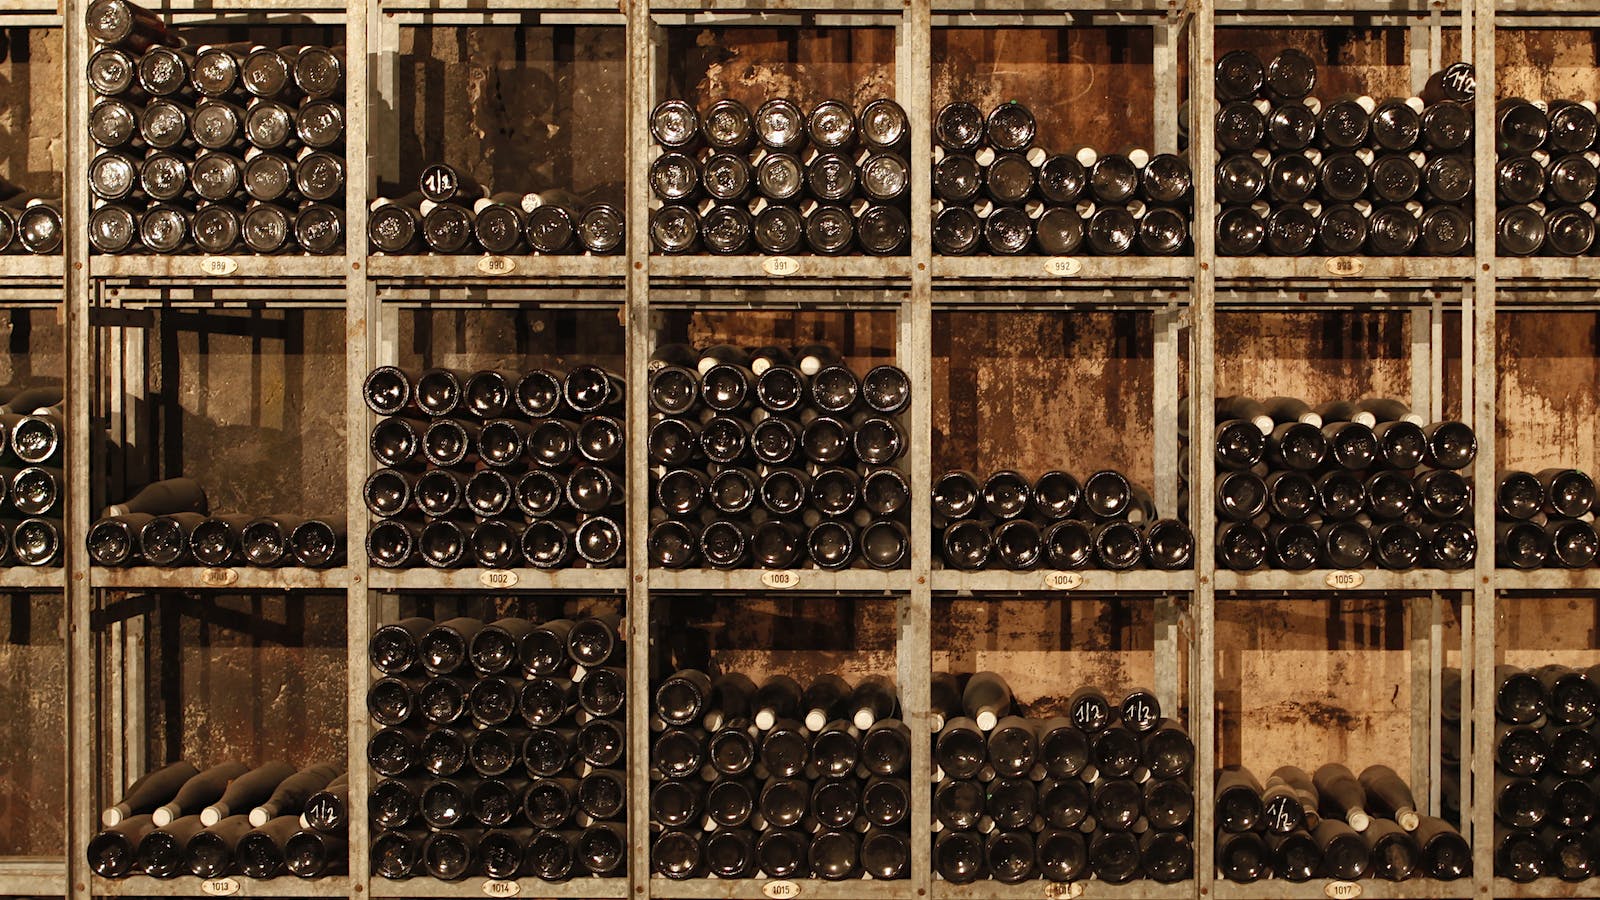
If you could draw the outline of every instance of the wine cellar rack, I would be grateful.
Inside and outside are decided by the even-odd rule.
[[[639,648],[650,642],[653,592],[779,594],[759,570],[662,570],[648,568],[647,366],[659,313],[692,308],[879,311],[895,317],[895,359],[914,385],[908,422],[912,552],[908,570],[800,571],[786,595],[823,607],[839,594],[892,599],[895,607],[897,681],[912,735],[927,734],[934,597],[999,596],[1022,602],[1047,590],[1047,572],[959,572],[935,568],[931,543],[934,316],[954,311],[1133,310],[1154,323],[1154,499],[1163,511],[1178,504],[1177,414],[1183,401],[1205,410],[1217,393],[1217,316],[1267,310],[1400,310],[1410,317],[1412,408],[1443,418],[1448,367],[1459,369],[1459,417],[1476,428],[1480,449],[1474,477],[1478,562],[1466,572],[1366,570],[1354,585],[1330,572],[1223,571],[1214,562],[1213,462],[1197,443],[1188,462],[1193,571],[1084,572],[1069,596],[1127,596],[1155,604],[1156,690],[1163,703],[1185,708],[1196,746],[1195,879],[1175,885],[1082,883],[1085,897],[1238,899],[1324,896],[1327,882],[1231,884],[1215,875],[1212,825],[1218,598],[1404,596],[1411,625],[1413,785],[1437,813],[1438,745],[1442,657],[1458,652],[1475,746],[1492,747],[1497,625],[1522,596],[1600,595],[1600,570],[1497,571],[1492,547],[1497,397],[1497,318],[1545,311],[1600,312],[1600,258],[1496,258],[1493,103],[1475,106],[1475,255],[1457,258],[1218,258],[1212,233],[1216,35],[1231,28],[1383,26],[1409,30],[1412,91],[1456,49],[1477,67],[1478,96],[1496,97],[1496,34],[1512,28],[1600,28],[1600,6],[1579,0],[904,0],[167,0],[147,6],[177,24],[341,28],[347,61],[347,253],[323,257],[239,255],[213,275],[200,256],[91,255],[83,228],[89,212],[85,0],[0,0],[0,28],[57,29],[62,35],[65,254],[0,257],[0,307],[59,316],[68,400],[68,500],[62,568],[0,568],[0,585],[12,593],[61,595],[65,608],[64,846],[58,856],[0,858],[0,894],[79,897],[201,894],[197,879],[92,878],[83,857],[109,777],[122,784],[144,770],[137,638],[122,626],[124,598],[149,591],[302,593],[315,603],[345,602],[346,732],[352,803],[363,803],[368,789],[367,638],[406,592],[550,593],[625,597],[626,638]],[[465,315],[532,304],[574,308],[620,323],[627,384],[626,566],[610,569],[518,570],[495,581],[479,569],[379,571],[361,553],[368,524],[361,489],[371,466],[363,439],[373,423],[360,389],[371,367],[398,362],[402,317],[444,308]],[[343,413],[348,562],[326,570],[101,569],[90,565],[82,540],[103,500],[91,471],[91,415],[123,416],[103,395],[108,381],[118,395],[146,364],[131,334],[150,327],[150,310],[324,310],[340,320],[345,335]],[[664,97],[663,58],[672,28],[717,25],[801,26],[893,29],[895,95],[911,122],[911,243],[908,257],[801,257],[795,274],[769,275],[761,257],[653,256],[649,245],[650,108]],[[1193,256],[1077,258],[1066,276],[1039,257],[937,257],[930,246],[931,45],[934,28],[1110,26],[1152,30],[1156,151],[1176,151],[1179,105],[1197,110],[1189,153],[1195,177]],[[473,256],[367,256],[368,185],[396,172],[400,29],[493,24],[575,24],[619,29],[625,46],[626,253],[615,256],[518,256],[507,274],[488,274]],[[1492,766],[1463,747],[1462,829],[1474,848],[1474,876],[1454,882],[1360,882],[1359,896],[1372,898],[1573,897],[1600,895],[1600,881],[1517,884],[1493,877]],[[667,880],[651,876],[646,769],[630,766],[628,877],[608,881],[520,882],[527,897],[763,897],[764,881]],[[916,790],[911,803],[912,877],[899,882],[801,882],[802,898],[996,898],[1056,896],[1045,883],[949,885],[932,874],[929,792]],[[483,880],[390,882],[369,874],[367,818],[351,819],[349,876],[239,882],[242,897],[470,897],[484,892]],[[648,653],[629,653],[628,759],[650,755]],[[1440,609],[1446,594],[1460,601],[1460,647],[1441,647]],[[931,769],[929,743],[913,741],[913,773]],[[1459,319],[1459,344],[1446,342],[1451,317]]]

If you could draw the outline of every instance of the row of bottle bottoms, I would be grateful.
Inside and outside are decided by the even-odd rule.
[[[701,877],[792,877],[897,879],[908,876],[910,860],[908,827],[910,732],[898,716],[898,701],[892,681],[872,674],[851,684],[836,675],[820,675],[804,689],[790,675],[771,675],[758,686],[744,673],[724,672],[714,679],[702,670],[683,668],[659,682],[653,697],[651,773],[652,869],[661,876],[674,879]]]
[[[371,204],[368,237],[374,252],[400,254],[427,251],[448,254],[485,252],[493,254],[585,252],[599,254],[620,252],[625,235],[618,185],[603,185],[581,197],[566,189],[552,188],[536,192],[490,192],[458,167],[436,162],[422,169],[417,190],[398,197],[380,197]]]
[[[1035,252],[1045,255],[1173,255],[1188,249],[1192,198],[1192,176],[1186,159],[1176,154],[1154,154],[1139,148],[1109,154],[1086,146],[1055,155],[1034,144],[1037,129],[1033,114],[1020,102],[1008,101],[986,115],[967,101],[942,106],[934,122],[933,245],[940,255],[966,255],[984,250],[1000,256]]]
[[[1477,456],[1476,435],[1470,426],[1455,420],[1427,422],[1402,401],[1378,397],[1333,401],[1313,407],[1301,398],[1278,396],[1263,399],[1234,395],[1216,398],[1214,442],[1216,463],[1220,469],[1243,470],[1266,464],[1269,470],[1316,471],[1320,469],[1360,471],[1376,468],[1410,470],[1422,467],[1457,470],[1470,466]],[[1185,405],[1180,403],[1179,440],[1187,441],[1190,434]]]
[[[205,879],[237,874],[268,880],[286,871],[299,877],[310,878],[345,872],[347,855],[345,837],[348,821],[348,781],[340,765],[320,762],[301,769],[277,760],[253,768],[233,761],[201,769],[188,761],[179,761],[145,774],[128,787],[119,800],[101,813],[102,830],[87,845],[90,869],[98,876],[112,878],[138,873],[163,879],[189,874]]]
[[[1586,880],[1600,870],[1600,807],[1595,781],[1600,765],[1600,743],[1589,730],[1600,708],[1600,693],[1591,670],[1551,664],[1527,670],[1505,665],[1496,666],[1494,762],[1495,870],[1498,875],[1521,883],[1548,876],[1571,881]]]
[[[906,253],[910,229],[903,207],[910,183],[910,166],[904,154],[909,135],[907,115],[893,100],[879,98],[857,112],[839,100],[825,100],[806,114],[788,100],[769,99],[754,113],[732,99],[716,100],[703,116],[687,101],[667,100],[651,111],[652,138],[666,150],[651,164],[650,181],[653,193],[666,204],[651,213],[650,234],[653,248],[662,253],[685,253],[700,249],[716,254],[746,254],[753,246],[767,254],[788,254],[807,249],[816,254],[839,255],[856,248],[875,256]]]
[[[931,500],[941,559],[948,568],[972,570],[995,567],[1021,571],[1042,565],[1055,569],[1079,569],[1092,566],[1112,570],[1127,570],[1142,563],[1154,569],[1177,570],[1192,565],[1193,535],[1180,519],[1159,519],[1148,491],[1132,485],[1123,474],[1112,469],[1095,472],[1081,483],[1066,471],[1051,470],[1032,480],[1012,469],[995,472],[981,480],[967,471],[944,472],[934,483]]]
[[[34,567],[59,565],[61,557],[62,513],[66,484],[62,468],[63,392],[59,385],[16,385],[0,390],[0,491],[0,508],[15,512],[21,520],[0,525],[0,562],[14,562]],[[0,222],[0,249],[5,243],[4,224]]]
[[[1309,255],[1459,255],[1471,245],[1473,226],[1467,209],[1473,188],[1471,99],[1474,86],[1470,67],[1457,64],[1435,74],[1422,98],[1345,97],[1325,103],[1310,95],[1316,84],[1316,65],[1305,53],[1287,48],[1265,64],[1251,51],[1233,51],[1218,61],[1215,74],[1219,107],[1215,117],[1216,142],[1222,157],[1216,168],[1216,198],[1223,208],[1216,222],[1219,255]]]
[[[125,500],[108,506],[91,526],[85,544],[95,565],[110,566],[148,565],[170,568],[191,562],[214,567],[237,565],[268,567],[293,565],[317,568],[337,564],[342,558],[345,527],[342,519],[212,513],[204,487],[193,478],[179,477],[150,483]]]
[[[374,368],[363,385],[367,406],[385,417],[375,424],[368,443],[375,460],[384,467],[370,475],[362,491],[369,512],[380,518],[368,533],[367,552],[372,564],[391,569],[419,565],[447,568],[473,564],[487,568],[562,568],[580,560],[591,567],[619,562],[624,540],[619,518],[611,512],[623,503],[622,465],[623,423],[611,413],[620,412],[624,392],[620,378],[597,366],[577,366],[563,374],[540,369],[517,375],[487,369],[469,373],[437,368],[413,374],[392,366]]]
[[[344,83],[340,48],[301,46],[275,48],[242,43],[190,46],[155,14],[122,0],[99,0],[86,13],[90,35],[101,45],[87,64],[89,85],[102,97],[89,111],[89,135],[100,151],[89,163],[90,189],[99,202],[90,217],[90,243],[99,253],[151,252],[169,254],[195,247],[206,253],[228,253],[242,245],[253,253],[280,253],[296,248],[314,254],[339,253],[344,245],[343,196],[347,163],[337,151],[345,136],[345,110],[334,98]]]
[[[1498,160],[1495,173],[1497,202],[1501,209],[1497,216],[1497,248],[1502,255],[1517,256],[1544,255],[1575,256],[1592,253],[1596,234],[1596,210],[1593,201],[1600,182],[1600,155],[1594,151],[1597,131],[1594,102],[1543,102],[1512,98],[1499,101],[1496,106]]]
[[[421,874],[449,881],[479,874],[492,878],[534,877],[553,881],[581,875],[617,876],[625,869],[626,843],[622,815],[628,797],[622,761],[626,742],[620,717],[626,694],[626,672],[609,664],[623,661],[616,615],[537,622],[516,616],[488,622],[468,616],[439,621],[415,617],[379,627],[369,643],[369,662],[384,675],[369,688],[368,709],[381,728],[368,743],[368,761],[379,777],[367,803],[373,824],[373,871],[386,878],[401,879]]]
[[[1476,85],[1470,65],[1457,63],[1433,74],[1421,96],[1378,100],[1364,95],[1343,96],[1325,103],[1313,96],[1318,74],[1315,62],[1304,52],[1291,48],[1278,52],[1266,66],[1252,50],[1235,50],[1221,56],[1214,70],[1218,108],[1216,119],[1218,149],[1225,151],[1247,151],[1261,147],[1293,151],[1315,146],[1328,151],[1369,147],[1375,150],[1399,153],[1420,149],[1449,152],[1469,149],[1473,134],[1472,103]],[[1180,114],[1180,123],[1188,128],[1188,110]]]
[[[620,411],[625,394],[622,377],[599,366],[577,365],[564,372],[536,368],[519,374],[487,369],[467,372],[441,367],[429,368],[413,374],[396,366],[378,366],[364,379],[363,394],[367,406],[377,415],[427,419],[444,418],[487,421],[505,418],[582,420],[585,416]]]
[[[0,254],[13,254],[26,253],[38,255],[55,254],[61,252],[63,234],[60,198],[27,194],[0,178]]]
[[[1420,814],[1411,790],[1391,767],[1373,764],[1357,775],[1340,763],[1327,763],[1310,775],[1293,765],[1277,768],[1264,787],[1249,770],[1239,766],[1218,772],[1216,788],[1217,866],[1221,876],[1233,882],[1252,882],[1269,876],[1294,882],[1325,878],[1349,881],[1369,877],[1400,881],[1415,877],[1453,881],[1471,874],[1471,849],[1456,829],[1442,819]]]
[[[653,413],[648,445],[653,469],[649,556],[652,566],[683,569],[700,561],[715,568],[741,567],[788,568],[808,560],[822,568],[844,568],[859,560],[874,568],[900,568],[909,557],[909,538],[901,521],[910,497],[905,475],[890,467],[907,448],[907,438],[896,417],[910,405],[910,382],[902,369],[880,364],[860,377],[842,363],[835,348],[815,345],[794,348],[713,346],[697,351],[680,344],[668,344],[652,353],[649,399]]]
[[[531,877],[554,882],[582,876],[619,877],[625,874],[627,850],[626,831],[620,823],[597,822],[581,830],[541,830],[514,828],[474,832],[410,829],[381,831],[374,835],[371,850],[373,872],[387,879],[401,880],[420,874],[449,882],[479,874],[492,879]]]
[[[1591,475],[1576,469],[1552,467],[1533,472],[1513,470],[1498,472],[1495,502],[1497,566],[1529,570],[1542,567],[1581,568],[1593,565],[1600,552],[1600,540],[1593,523],[1593,510],[1598,495]]]

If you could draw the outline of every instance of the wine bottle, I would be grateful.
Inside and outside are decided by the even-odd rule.
[[[234,867],[237,847],[242,838],[252,830],[247,816],[242,814],[229,817],[195,834],[185,847],[186,864],[191,874],[203,879],[216,878],[226,875]]]
[[[1010,713],[1012,702],[1011,690],[1003,677],[993,672],[979,672],[968,679],[962,698],[962,707],[967,717],[973,719],[981,730],[987,732],[994,730],[999,720]]]
[[[348,773],[343,773],[307,800],[301,817],[302,826],[322,834],[336,834],[344,831],[348,821],[346,810],[348,806]]]
[[[149,876],[159,878],[172,878],[187,871],[184,865],[184,850],[189,840],[203,828],[198,816],[185,816],[165,827],[150,831],[139,842],[137,848],[137,867]]]
[[[187,779],[167,802],[155,808],[151,816],[155,827],[164,827],[184,815],[197,814],[223,797],[231,782],[249,771],[242,763],[223,763],[203,770]]]
[[[285,815],[273,819],[263,825],[255,827],[240,839],[236,848],[236,865],[244,875],[251,878],[266,879],[274,877],[284,869],[285,859],[284,849],[289,839],[298,829],[298,819],[291,815]]]
[[[934,756],[939,768],[948,778],[959,779],[975,778],[986,761],[987,755],[987,740],[975,721],[964,717],[959,717],[947,721],[935,740]],[[1086,763],[1088,755],[1086,746],[1083,757]]]
[[[1328,763],[1318,768],[1312,778],[1319,798],[1321,815],[1326,819],[1344,820],[1354,831],[1365,831],[1370,821],[1366,809],[1367,797],[1362,785],[1348,768],[1338,763]]]
[[[315,878],[347,872],[348,846],[346,839],[313,831],[301,830],[290,836],[283,847],[284,866],[291,874],[301,878]]]
[[[934,866],[939,875],[952,884],[967,884],[978,880],[986,870],[984,859],[985,853],[985,842],[975,833],[968,831],[947,831],[939,834],[934,846]]]
[[[1262,788],[1251,772],[1241,767],[1223,769],[1218,776],[1216,788],[1216,817],[1219,828],[1228,833],[1233,834],[1255,831],[1263,816]]]
[[[1026,776],[1032,770],[1037,758],[1037,739],[1033,722],[1018,715],[1008,715],[997,723],[988,736],[988,758],[998,775],[1014,778]]]
[[[157,828],[149,815],[139,814],[123,818],[117,825],[107,827],[95,835],[88,845],[87,854],[91,871],[100,877],[111,878],[121,877],[131,872],[138,861],[138,849],[145,837]]]
[[[181,760],[150,772],[133,782],[119,801],[102,811],[100,819],[104,827],[112,829],[128,818],[153,812],[164,801],[175,796],[188,780],[199,774],[199,770],[190,762]]]

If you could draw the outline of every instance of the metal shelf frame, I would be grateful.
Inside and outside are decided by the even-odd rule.
[[[912,179],[910,254],[891,259],[800,257],[797,275],[770,276],[759,258],[665,257],[649,253],[649,109],[657,96],[666,27],[708,25],[893,27],[896,34],[896,94],[911,119],[911,159],[931,158],[931,29],[938,27],[1117,25],[1156,29],[1157,148],[1175,149],[1180,37],[1187,42],[1188,71],[1210,73],[1217,28],[1376,25],[1411,28],[1413,79],[1440,67],[1444,28],[1460,29],[1465,59],[1493,60],[1497,26],[1597,27],[1600,0],[678,0],[165,0],[153,6],[176,24],[342,25],[347,49],[347,251],[335,256],[236,257],[229,275],[207,275],[201,257],[91,256],[85,239],[88,99],[80,77],[91,49],[82,22],[88,0],[0,0],[0,25],[64,28],[67,247],[61,257],[0,256],[0,306],[54,307],[65,321],[69,479],[64,569],[0,569],[0,588],[66,592],[66,844],[63,858],[0,860],[0,893],[70,897],[198,894],[194,880],[90,878],[83,852],[94,826],[100,772],[141,770],[140,754],[101,749],[106,727],[139,727],[127,711],[107,726],[96,722],[95,666],[131,662],[117,624],[105,639],[92,630],[105,596],[150,590],[317,591],[346,597],[348,758],[353,797],[367,793],[366,638],[396,592],[558,592],[625,596],[628,640],[647,643],[653,594],[768,591],[761,572],[661,572],[646,565],[646,407],[642,389],[628,394],[629,478],[626,567],[605,570],[515,571],[515,586],[487,588],[481,570],[373,571],[360,551],[368,529],[360,490],[370,464],[359,440],[346,453],[349,562],[326,571],[239,569],[225,586],[202,570],[91,569],[81,546],[92,517],[89,457],[94,335],[105,325],[137,325],[143,306],[341,308],[347,337],[346,434],[359,436],[372,425],[359,388],[371,365],[392,359],[396,310],[452,305],[470,308],[541,305],[612,309],[622,313],[629,384],[645,383],[654,311],[697,307],[878,309],[898,314],[898,357],[917,387],[907,422],[913,440],[906,466],[917,498],[932,485],[932,320],[936,310],[1136,306],[1159,317],[1157,363],[1157,498],[1163,509],[1175,503],[1179,340],[1188,346],[1190,401],[1203,410],[1214,396],[1218,310],[1404,307],[1413,315],[1415,408],[1441,410],[1444,315],[1462,314],[1463,416],[1479,430],[1476,496],[1493,496],[1497,287],[1567,291],[1548,306],[1591,308],[1600,294],[1600,260],[1495,259],[1493,241],[1480,237],[1473,256],[1456,259],[1364,259],[1355,275],[1322,259],[1218,259],[1211,228],[1195,228],[1192,257],[1085,259],[1072,277],[1046,272],[1043,258],[935,258],[931,250],[929,178]],[[485,272],[476,256],[370,256],[366,251],[367,198],[395,161],[381,140],[395,87],[399,27],[575,23],[623,27],[626,39],[627,246],[620,256],[515,257],[509,273]],[[1441,591],[1461,598],[1463,675],[1494,663],[1496,605],[1526,593],[1600,592],[1597,570],[1506,572],[1484,551],[1474,569],[1460,573],[1366,571],[1359,592],[1413,595],[1415,747],[1438,732]],[[1217,591],[1236,597],[1336,595],[1323,573],[1226,573],[1215,566],[1210,504],[1192,501],[1197,566],[1191,572],[1085,572],[1076,592],[1044,596],[1147,595],[1185,620],[1191,638],[1188,706],[1202,774],[1216,767],[1214,643]],[[906,571],[801,572],[798,596],[820,603],[839,593],[896,598],[901,696],[913,734],[927,730],[932,601],[969,595],[1043,596],[1044,572],[952,572],[933,567],[927,503],[912,511],[913,554]],[[639,764],[630,769],[628,878],[519,885],[523,897],[763,897],[762,880],[672,882],[649,875],[648,774]],[[1466,816],[1477,875],[1458,883],[1362,881],[1362,897],[1593,897],[1596,883],[1517,885],[1492,877],[1492,772],[1463,749],[1463,771],[1472,774]],[[952,885],[932,877],[928,795],[913,795],[913,877],[898,882],[800,882],[802,896],[824,898],[1029,897],[1047,893],[1044,883]],[[1325,883],[1233,885],[1215,879],[1210,780],[1197,778],[1196,878],[1176,885],[1083,883],[1089,896],[1235,898],[1321,896]],[[240,894],[260,896],[464,897],[482,892],[482,882],[385,881],[369,875],[367,821],[354,818],[349,877],[241,883]],[[635,761],[649,754],[647,653],[630,654],[629,752]],[[1493,183],[1492,103],[1477,104],[1477,184]],[[1479,677],[1470,708],[1477,747],[1493,741],[1493,685]],[[1214,167],[1213,122],[1202,114],[1190,158],[1197,173]],[[1191,448],[1191,497],[1209,497],[1216,478],[1210,458]],[[1216,210],[1211,178],[1195,179],[1195,222],[1211,222]],[[1475,233],[1494,234],[1494,197],[1478,191]],[[1196,110],[1215,108],[1212,79],[1193,78],[1189,100]],[[1479,538],[1492,534],[1493,511],[1481,501],[1475,513]],[[1493,66],[1478,72],[1479,94],[1494,97]],[[930,770],[930,748],[917,741],[912,766]],[[1437,808],[1437,761],[1421,782]],[[141,673],[129,667],[119,684],[135,684]]]

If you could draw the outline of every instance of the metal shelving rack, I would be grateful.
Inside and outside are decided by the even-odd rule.
[[[1460,28],[1467,59],[1493,60],[1496,24],[1594,27],[1595,4],[1548,0],[1196,0],[630,0],[165,0],[151,5],[177,23],[307,22],[344,25],[347,51],[347,253],[330,257],[234,257],[237,269],[221,278],[201,271],[199,257],[91,257],[82,229],[88,212],[84,0],[0,0],[0,24],[64,28],[67,240],[64,257],[0,257],[0,305],[58,309],[66,324],[70,475],[63,570],[0,569],[0,588],[64,590],[67,598],[67,844],[63,858],[0,860],[0,894],[88,896],[198,895],[196,880],[91,879],[82,854],[94,824],[101,759],[93,671],[100,657],[92,629],[101,591],[157,589],[256,591],[315,590],[347,597],[347,740],[353,798],[366,795],[366,637],[398,591],[482,591],[482,571],[370,571],[362,552],[367,525],[360,489],[369,465],[361,440],[351,440],[346,459],[349,564],[329,571],[238,570],[225,585],[201,570],[91,570],[81,547],[90,520],[89,403],[95,384],[90,335],[142,303],[208,306],[244,305],[260,287],[315,287],[309,296],[272,304],[342,308],[347,338],[346,433],[360,436],[372,423],[359,389],[370,365],[393,358],[396,310],[461,301],[473,307],[533,301],[616,309],[625,317],[629,384],[644,383],[653,310],[702,302],[778,309],[807,304],[897,311],[899,360],[914,380],[909,471],[915,497],[926,497],[932,482],[931,345],[934,310],[1133,305],[1156,317],[1157,501],[1163,509],[1175,503],[1178,340],[1188,341],[1191,397],[1206,405],[1214,395],[1217,309],[1407,307],[1430,339],[1414,346],[1419,408],[1440,409],[1441,319],[1447,298],[1463,315],[1463,414],[1479,426],[1478,498],[1493,496],[1495,376],[1494,358],[1496,286],[1598,287],[1600,267],[1591,260],[1495,259],[1493,192],[1476,194],[1477,255],[1470,259],[1365,259],[1356,275],[1337,275],[1323,259],[1218,259],[1210,228],[1196,227],[1193,258],[1084,258],[1072,278],[1046,272],[1043,259],[935,258],[930,247],[930,180],[913,178],[911,254],[894,260],[801,257],[798,275],[769,277],[758,258],[656,257],[647,246],[649,109],[655,94],[660,28],[707,23],[886,25],[896,28],[896,90],[911,119],[913,160],[930,158],[931,28],[947,26],[1117,24],[1156,30],[1157,147],[1175,147],[1179,37],[1187,39],[1189,72],[1212,71],[1215,28],[1237,26],[1405,25],[1413,30],[1413,73],[1437,69],[1443,28]],[[473,257],[370,257],[364,252],[368,188],[392,161],[372,139],[394,113],[366,101],[392,91],[400,26],[540,23],[604,24],[626,29],[629,243],[616,257],[518,257],[510,274],[484,275]],[[1035,594],[1044,574],[934,570],[927,503],[912,512],[913,555],[909,571],[802,572],[797,590],[817,603],[842,593],[897,599],[899,681],[913,734],[926,732],[932,594]],[[1332,593],[1325,573],[1218,572],[1210,540],[1201,539],[1194,572],[1083,573],[1082,593],[1147,593],[1192,625],[1189,707],[1201,774],[1215,767],[1214,632],[1217,591],[1264,595]],[[515,571],[515,585],[491,590],[625,595],[629,641],[648,641],[652,591],[767,591],[758,572],[653,572],[646,566],[646,402],[638,389],[629,391],[628,566],[614,570]],[[1489,551],[1470,572],[1367,572],[1359,591],[1415,594],[1414,623],[1436,623],[1440,591],[1462,597],[1463,672],[1492,663],[1499,591],[1600,591],[1597,572],[1496,573]],[[1595,883],[1514,885],[1492,877],[1492,773],[1462,752],[1477,875],[1455,884],[1361,882],[1361,897],[1576,897],[1600,893]],[[763,882],[669,882],[649,877],[647,775],[630,768],[630,875],[625,879],[521,884],[521,895],[541,897],[760,897]],[[913,877],[900,882],[801,882],[801,896],[825,898],[1019,897],[1047,894],[1044,884],[953,886],[931,877],[928,796],[913,791]],[[1210,778],[1197,778],[1196,879],[1179,885],[1085,883],[1086,894],[1134,898],[1321,897],[1325,883],[1232,885],[1214,877]],[[240,883],[246,896],[466,897],[480,894],[480,883],[388,882],[369,876],[366,818],[355,816],[349,877]],[[629,754],[636,762],[648,754],[646,653],[630,653]],[[1493,183],[1492,103],[1477,104],[1477,184]],[[1477,747],[1492,742],[1493,685],[1479,677],[1471,705]],[[1201,115],[1190,158],[1197,173],[1215,164],[1210,116]],[[1191,450],[1192,497],[1209,497],[1214,481],[1211,460]],[[1216,208],[1210,177],[1196,178],[1195,222],[1211,222]],[[1437,624],[1426,644],[1429,703],[1437,709]],[[1211,78],[1191,79],[1191,106],[1214,108]],[[1196,535],[1209,535],[1216,525],[1209,503],[1192,502]],[[108,286],[155,290],[154,300],[109,299]],[[1486,552],[1493,511],[1479,500],[1476,526]],[[1479,96],[1494,97],[1493,66],[1479,69]],[[917,741],[912,765],[928,769],[931,749]],[[1437,728],[1425,710],[1413,731]]]
[[[54,312],[58,319],[65,315],[65,260],[64,256],[0,255],[0,310],[35,314]],[[0,856],[0,895],[63,895],[67,889],[67,868],[62,856]],[[66,589],[67,575],[63,568],[38,568],[19,566],[0,569],[0,591],[29,595],[19,602],[32,603],[31,595],[41,592],[57,593]],[[61,12],[51,0],[10,0],[0,4],[0,28],[62,29],[64,20]],[[42,739],[41,746],[55,749],[68,735],[62,734],[56,740]],[[64,354],[68,346],[64,336],[57,351]],[[67,651],[65,638],[60,649]],[[66,785],[60,786],[64,797]]]

